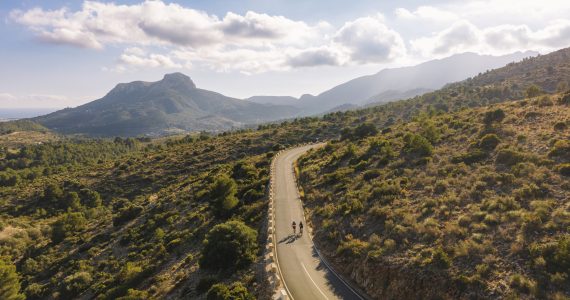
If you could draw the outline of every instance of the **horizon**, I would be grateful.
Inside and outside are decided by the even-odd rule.
[[[425,5],[413,0],[395,4],[361,0],[348,9],[338,1],[311,1],[293,6],[278,0],[265,3],[250,1],[210,3],[206,1],[188,3],[173,1],[86,1],[71,4],[66,1],[53,0],[0,4],[0,15],[4,20],[0,32],[4,37],[0,51],[4,72],[0,76],[0,108],[57,108],[74,107],[101,98],[117,84],[135,81],[157,81],[166,73],[180,72],[190,76],[198,87],[240,99],[256,96],[291,96],[297,98],[304,94],[315,95],[357,77],[374,74],[384,69],[409,66],[466,52],[498,56],[517,52],[534,51],[544,54],[569,46],[570,9],[560,1],[546,1],[550,4],[507,1],[467,1],[460,4],[449,1],[436,1]]]

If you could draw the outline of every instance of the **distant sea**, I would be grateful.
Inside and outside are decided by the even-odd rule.
[[[13,120],[36,117],[43,115],[59,110],[59,108],[0,108],[0,122],[3,122]]]

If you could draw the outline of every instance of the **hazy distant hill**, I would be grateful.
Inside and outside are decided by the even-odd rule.
[[[158,135],[170,132],[208,130],[212,131],[229,129],[243,125],[276,120],[293,116],[299,110],[290,106],[279,106],[256,103],[228,97],[218,93],[197,88],[189,77],[180,73],[167,74],[160,82],[145,82],[139,81],[128,83],[119,84],[105,96],[100,99],[75,108],[64,109],[47,115],[32,119],[49,128],[62,133],[83,134],[95,136],[119,136]]]
[[[382,70],[376,74],[359,77],[332,88],[316,96],[305,94],[298,100],[292,97],[274,96],[258,96],[249,98],[249,100],[261,103],[265,103],[294,105],[302,108],[304,115],[318,114],[338,110],[338,108],[375,104],[413,97],[442,87],[446,84],[463,80],[475,76],[488,70],[495,69],[530,56],[537,56],[537,52],[527,51],[501,56],[480,55],[473,53],[458,54],[442,59],[430,61],[414,66]]]
[[[362,105],[367,103],[369,99],[385,92],[390,91],[402,93],[420,89],[433,90],[438,89],[449,83],[466,79],[488,70],[497,68],[526,57],[538,55],[536,52],[517,52],[512,54],[501,56],[480,55],[473,53],[466,53],[454,55],[443,59],[429,61],[415,66],[390,69],[385,69],[373,75],[359,77],[342,84],[313,97],[307,96],[300,100],[305,114],[319,113],[344,104]],[[404,95],[400,97],[388,97],[386,101],[405,98],[412,95]]]
[[[296,98],[291,96],[255,96],[245,99],[245,100],[253,102],[262,104],[283,105],[287,105],[296,106],[300,105],[300,101]]]

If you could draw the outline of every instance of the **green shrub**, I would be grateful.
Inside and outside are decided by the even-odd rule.
[[[559,99],[558,103],[564,105],[570,105],[570,93],[566,92],[568,93],[566,93],[560,98]]]
[[[122,208],[119,212],[113,219],[113,225],[115,226],[119,226],[129,221],[130,221],[139,216],[143,209],[141,206],[137,205],[128,204],[128,205]]]
[[[561,164],[557,166],[557,169],[560,174],[564,176],[570,176],[570,163],[564,163],[566,164]]]
[[[557,141],[556,141],[548,155],[550,157],[562,159],[568,161],[570,161],[570,142],[565,140],[559,140]]]
[[[247,266],[255,260],[257,249],[257,232],[240,221],[228,221],[228,222],[216,225],[208,233],[204,241],[204,247],[202,251],[202,256],[199,263],[201,268],[212,269],[242,268]]]
[[[495,134],[487,134],[481,138],[479,142],[479,147],[485,150],[489,151],[495,149],[497,145],[501,142],[500,138]]]
[[[218,176],[212,185],[209,190],[209,197],[213,204],[215,210],[218,215],[223,216],[227,215],[238,205],[239,201],[236,197],[237,190],[237,186],[236,182],[227,175],[223,174],[223,175]]]
[[[230,290],[228,286],[222,283],[218,283],[211,286],[211,287],[208,291],[206,298],[208,300],[230,300],[231,298]]]
[[[253,300],[256,298],[252,295],[251,295],[241,282],[234,282],[230,287],[222,283],[214,284],[209,290],[206,297],[207,300]]]
[[[117,298],[117,300],[144,300],[151,299],[148,292],[134,289],[128,289],[127,294],[124,296]]]
[[[455,156],[452,157],[451,160],[454,163],[460,163],[462,162],[469,165],[472,164],[485,160],[488,156],[489,155],[485,152],[479,149],[470,149],[469,152]]]
[[[87,225],[87,221],[85,218],[83,213],[79,212],[69,212],[61,215],[58,219],[52,226],[52,242],[58,243],[62,241],[66,238],[72,235],[85,229]]]
[[[528,294],[532,294],[532,295],[536,294],[537,290],[537,282],[524,276],[520,274],[516,274],[511,276],[510,281],[510,285],[514,288],[523,293]]]
[[[20,282],[19,277],[16,271],[16,267],[0,258],[0,299],[11,300],[24,300],[25,296],[20,293]]]
[[[497,109],[492,111],[487,111],[484,115],[484,120],[483,120],[486,125],[490,125],[495,122],[500,122],[504,119],[506,115],[504,111],[501,109]]]
[[[375,125],[371,123],[362,123],[354,129],[353,134],[354,138],[362,139],[369,136],[373,136],[379,133]]]
[[[570,270],[570,235],[565,235],[564,237],[560,238],[557,244],[552,262],[555,266],[561,270],[566,270],[566,271]]]
[[[501,149],[497,154],[496,161],[495,159],[496,164],[504,165],[508,166],[512,166],[524,161],[526,157],[525,156],[524,154],[515,150],[509,149]]]
[[[542,95],[544,92],[536,85],[531,85],[526,89],[525,94],[527,98],[533,98]]]
[[[63,282],[66,293],[69,296],[75,296],[84,290],[88,288],[93,280],[92,276],[88,272],[82,271],[78,271],[80,272],[75,273],[64,278]]]
[[[433,147],[431,143],[423,136],[411,133],[409,133],[404,136],[404,152],[422,157],[429,156],[433,153]]]
[[[348,240],[343,242],[338,246],[337,250],[337,254],[338,254],[344,257],[349,257],[353,258],[360,257],[364,254],[365,250],[368,248],[369,244],[368,242],[362,241],[358,239],[350,238]]]

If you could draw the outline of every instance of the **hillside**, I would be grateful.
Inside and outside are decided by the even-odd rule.
[[[214,283],[222,283],[240,293],[266,299],[266,286],[257,263],[261,257],[265,239],[262,235],[267,205],[265,194],[270,160],[275,151],[296,143],[332,138],[339,128],[327,121],[308,119],[280,125],[267,125],[257,130],[248,130],[211,137],[205,134],[163,139],[68,140],[25,147],[16,152],[0,153],[0,255],[15,263],[21,276],[22,292],[30,299],[117,299],[124,296],[139,297],[135,299],[202,298]],[[216,225],[225,224],[231,220],[243,222],[249,238],[253,238],[249,255],[243,264],[232,266],[231,261],[219,266],[209,261],[201,263],[205,247],[203,242]]]
[[[569,94],[543,95],[550,85],[563,87],[570,79],[566,49],[489,72],[421,96],[360,110],[330,113],[322,117],[304,118],[211,136],[206,133],[158,139],[136,138],[62,140],[10,150],[0,147],[0,254],[21,276],[21,291],[30,299],[150,299],[205,298],[208,291],[223,290],[246,299],[268,297],[259,263],[265,243],[266,190],[270,160],[276,151],[302,142],[329,141],[326,147],[303,158],[299,164],[305,203],[318,245],[340,271],[362,285],[371,295],[398,298],[427,298],[568,297],[567,251],[569,226],[568,183]],[[135,83],[135,89],[147,92],[152,83]],[[492,80],[504,72],[505,80]]]
[[[150,136],[177,133],[183,133],[189,131],[218,131],[241,127],[246,124],[253,124],[287,118],[295,115],[298,111],[295,107],[254,103],[224,96],[218,93],[197,88],[190,78],[180,73],[166,74],[160,82],[146,82],[138,81],[126,84],[119,84],[104,97],[100,99],[75,108],[64,109],[32,120],[60,133],[69,134],[82,134],[90,136],[133,136],[146,135]]]
[[[558,294],[570,295],[568,280],[570,208],[569,143],[570,109],[554,96],[538,98],[436,116],[420,115],[412,122],[393,126],[379,134],[371,132],[364,137],[349,136],[307,156],[299,162],[305,204],[319,245],[347,275],[362,283],[371,295],[378,298],[438,298],[553,297]],[[412,290],[399,288],[411,284],[416,287]]]

